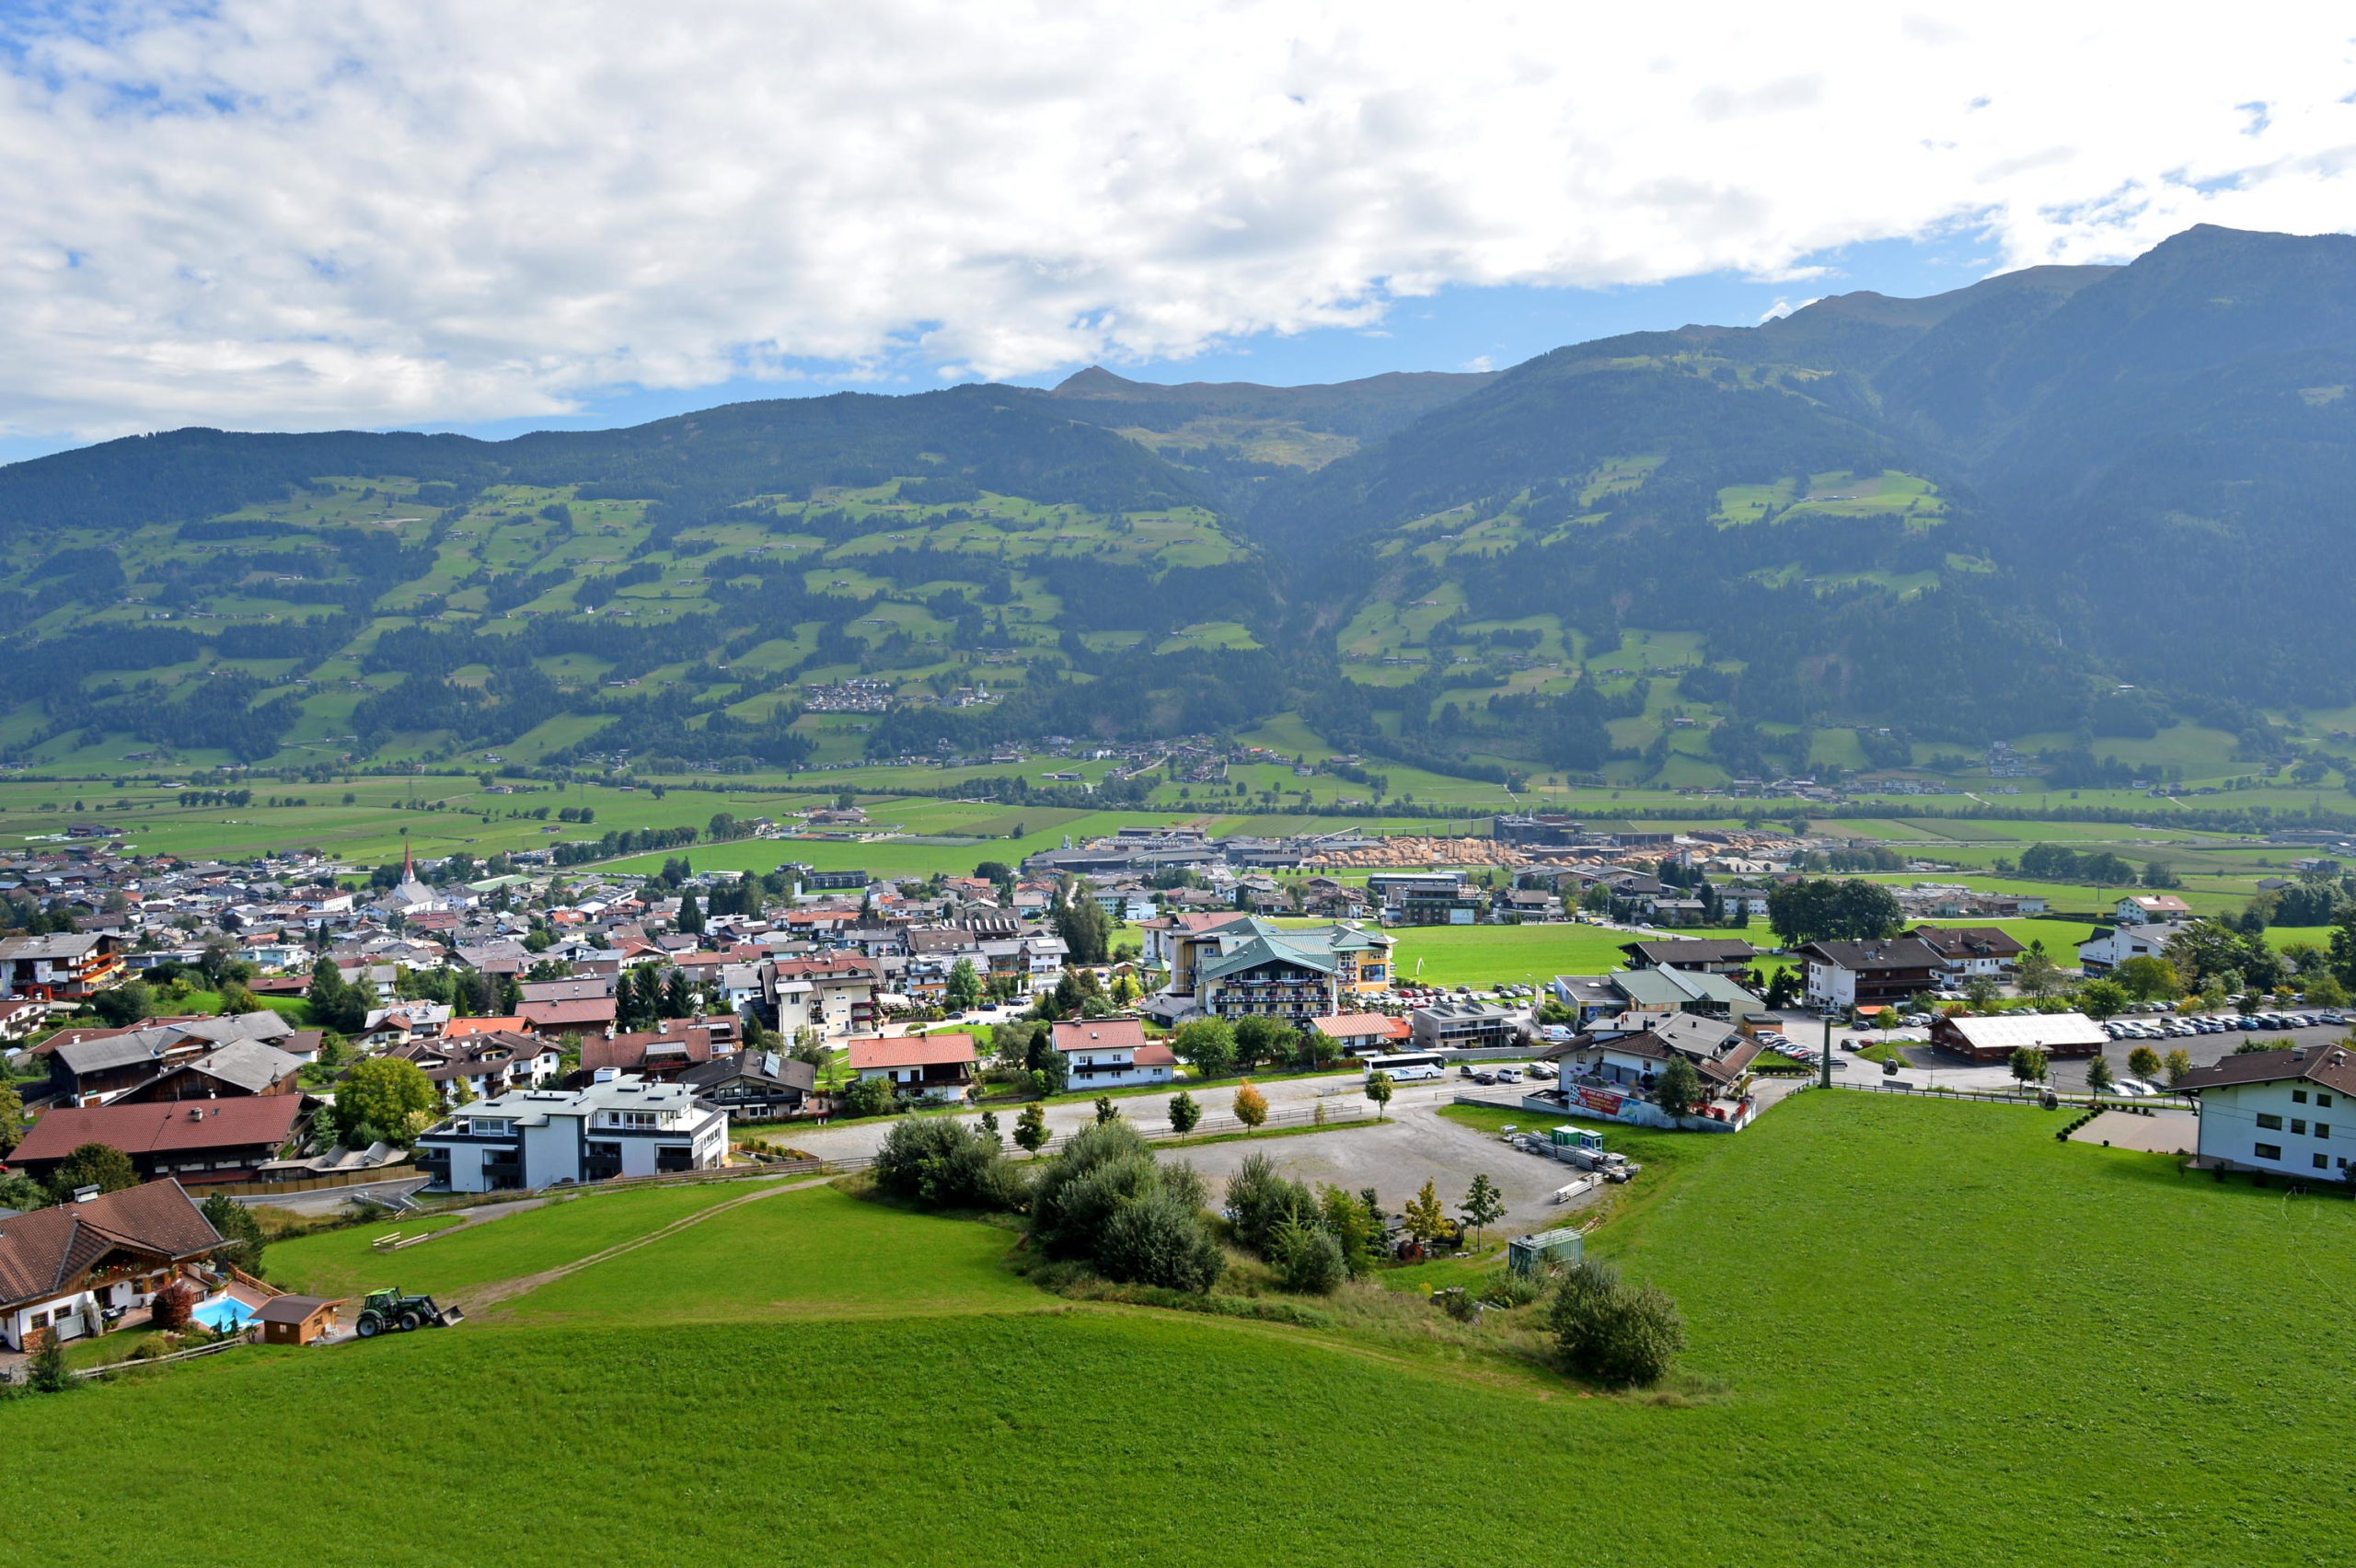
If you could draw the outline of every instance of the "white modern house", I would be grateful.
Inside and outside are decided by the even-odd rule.
[[[720,1167],[726,1157],[728,1119],[725,1111],[700,1101],[690,1089],[620,1073],[579,1090],[518,1090],[470,1104],[419,1138],[416,1160],[436,1187],[456,1192],[532,1190],[558,1184]]]
[[[2118,922],[2122,925],[2172,924],[2189,919],[2192,912],[2185,899],[2172,894],[2125,895],[2119,900],[2115,911]]]
[[[1077,1090],[1171,1083],[1175,1076],[1176,1057],[1169,1046],[1147,1040],[1141,1023],[1133,1019],[1065,1021],[1055,1025],[1053,1042],[1068,1065],[1068,1088]]]
[[[2356,1053],[2336,1043],[2235,1055],[2193,1071],[2177,1088],[2197,1100],[2199,1110],[2199,1157],[2204,1165],[2337,1182],[2346,1180],[2349,1162],[2356,1150]]]
[[[2164,957],[2165,946],[2184,928],[2180,922],[2147,921],[2138,924],[2125,924],[2113,928],[2096,928],[2090,940],[2077,945],[2082,971],[2088,978],[2108,974],[2134,957]]]

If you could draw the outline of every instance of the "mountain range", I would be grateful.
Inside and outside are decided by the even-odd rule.
[[[2194,228],[2121,267],[2031,267],[1923,300],[1842,294],[1753,328],[1695,326],[1571,345],[1493,375],[1394,374],[1332,386],[1146,385],[1091,368],[1048,390],[998,386],[741,403],[624,430],[479,440],[400,433],[251,434],[182,429],[0,467],[0,628],[19,673],[0,759],[45,766],[449,759],[511,764],[759,767],[974,749],[1050,732],[1134,738],[1227,730],[1289,710],[1334,746],[1484,777],[1541,770],[1633,783],[1699,783],[1807,767],[1816,735],[1845,729],[1871,767],[2032,735],[2098,782],[2100,741],[2197,722],[2266,752],[2283,709],[2356,701],[2356,628],[2340,610],[2356,553],[2356,239]]]

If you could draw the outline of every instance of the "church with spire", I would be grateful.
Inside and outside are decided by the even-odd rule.
[[[448,903],[432,888],[419,880],[414,868],[413,850],[404,838],[403,879],[395,888],[371,904],[369,909],[383,919],[399,919],[421,914],[439,912],[449,907]]]

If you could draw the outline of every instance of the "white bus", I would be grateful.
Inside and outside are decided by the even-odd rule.
[[[1387,1075],[1393,1083],[1435,1080],[1442,1078],[1442,1057],[1437,1053],[1405,1053],[1368,1056],[1361,1059],[1369,1078],[1379,1072]]]

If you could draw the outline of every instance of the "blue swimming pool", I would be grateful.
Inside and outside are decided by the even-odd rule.
[[[253,1316],[252,1309],[244,1303],[233,1297],[224,1297],[203,1302],[191,1313],[194,1320],[215,1332],[241,1329],[250,1321]]]

